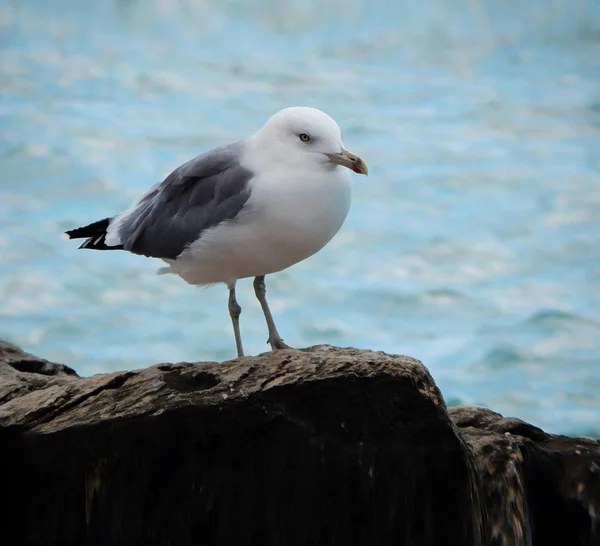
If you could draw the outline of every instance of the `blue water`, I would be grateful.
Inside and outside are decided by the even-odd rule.
[[[347,147],[367,159],[370,178],[355,177],[353,206],[345,227],[329,246],[316,256],[267,280],[271,305],[284,338],[295,346],[329,343],[411,355],[425,362],[450,403],[481,404],[558,433],[600,435],[600,2],[591,1],[514,0],[510,2],[453,0],[398,1],[393,6],[382,0],[222,1],[115,0],[91,3],[74,0],[0,1],[0,336],[48,359],[67,363],[83,374],[140,367],[163,361],[223,360],[235,356],[224,287],[193,288],[176,277],[155,275],[162,262],[120,253],[83,252],[58,237],[63,230],[114,214],[180,163],[207,149],[250,134],[273,112],[287,105],[304,104],[324,109],[340,122]],[[252,355],[266,350],[266,328],[248,280],[238,287],[245,350]]]

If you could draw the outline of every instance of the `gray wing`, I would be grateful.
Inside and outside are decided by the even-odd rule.
[[[224,221],[235,218],[245,205],[250,195],[249,181],[255,174],[240,164],[242,142],[227,145],[201,155],[184,164],[171,173],[165,180],[141,198],[132,212],[121,220],[118,234],[125,250],[150,257],[175,259],[188,245],[198,239],[202,232]]]

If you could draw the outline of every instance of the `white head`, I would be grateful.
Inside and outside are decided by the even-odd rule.
[[[367,174],[367,167],[362,159],[345,149],[342,141],[340,128],[332,118],[322,111],[308,107],[289,107],[278,112],[268,119],[264,126],[255,136],[256,142],[263,148],[271,161],[286,167],[334,169],[341,166],[346,167],[360,174]]]

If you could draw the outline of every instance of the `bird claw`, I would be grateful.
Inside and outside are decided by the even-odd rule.
[[[279,337],[279,338],[270,339],[267,341],[271,346],[273,351],[278,350],[290,349],[294,348],[288,345]]]

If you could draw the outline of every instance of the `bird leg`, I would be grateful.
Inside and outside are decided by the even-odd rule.
[[[266,287],[264,275],[255,277],[253,285],[254,286],[255,294],[262,308],[267,324],[269,336],[268,342],[271,346],[273,351],[281,349],[289,349],[291,347],[284,343],[278,332],[266,299]]]
[[[235,290],[235,281],[229,287],[229,296],[228,307],[230,316],[232,321],[236,345],[238,357],[243,357],[244,355],[239,324],[239,317],[241,313],[241,308],[236,299]]]

